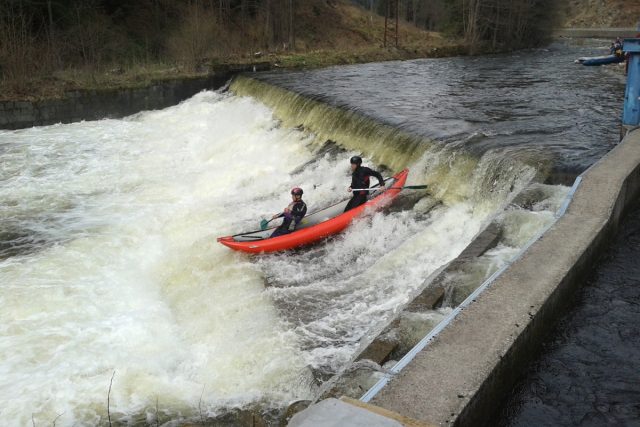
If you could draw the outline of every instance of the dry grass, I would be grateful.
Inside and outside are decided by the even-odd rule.
[[[275,67],[292,68],[315,68],[333,65],[339,65],[372,62],[378,62],[396,60],[404,60],[420,58],[439,57],[467,54],[469,49],[464,45],[460,44],[452,44],[438,47],[424,46],[403,47],[397,48],[392,47],[384,49],[382,48],[364,48],[352,49],[344,51],[336,50],[320,50],[296,54],[291,54],[276,56]]]
[[[354,5],[347,0],[306,0],[297,2],[295,22],[295,49],[282,45],[271,45],[265,40],[264,17],[256,16],[254,22],[218,24],[212,15],[203,15],[198,11],[193,10],[185,16],[181,26],[165,37],[170,54],[160,62],[143,62],[132,64],[123,58],[122,63],[110,65],[95,65],[51,72],[43,66],[49,62],[44,47],[36,44],[21,32],[20,22],[5,22],[0,28],[4,40],[12,39],[17,43],[0,43],[0,59],[5,58],[3,68],[4,78],[0,83],[0,100],[36,99],[64,96],[65,91],[83,89],[106,89],[143,86],[157,80],[206,75],[219,64],[248,64],[267,61],[275,67],[302,68],[322,67],[328,65],[454,55],[468,53],[461,40],[448,39],[437,33],[425,31],[400,21],[399,48],[393,47],[394,41],[390,36],[387,48],[383,48],[384,18]],[[640,0],[568,0],[566,26],[587,27],[631,27],[640,21]],[[31,77],[29,71],[35,71],[39,77]],[[8,62],[6,58],[13,58],[14,62]]]
[[[167,79],[185,78],[201,75],[204,73],[196,73],[171,65],[155,63],[125,67],[116,66],[106,71],[87,70],[78,68],[55,71],[49,76],[29,80],[19,85],[13,85],[9,82],[0,85],[0,101],[15,100],[32,100],[58,98],[64,97],[66,92],[78,90],[103,90],[128,87],[127,88],[147,86],[155,81]]]
[[[212,16],[197,15],[194,11],[186,16],[182,26],[175,32],[167,36],[170,55],[164,63],[115,64],[98,67],[59,70],[37,78],[26,79],[18,86],[5,79],[0,85],[0,100],[34,99],[62,97],[66,91],[84,89],[109,89],[123,87],[137,87],[147,85],[156,80],[204,76],[220,64],[248,64],[267,61],[274,67],[297,68],[311,68],[331,65],[452,55],[466,53],[461,41],[448,39],[437,33],[424,31],[404,22],[400,22],[399,47],[383,47],[384,18],[353,5],[347,0],[307,0],[298,2],[296,13],[296,39],[295,50],[285,46],[274,46],[269,50],[265,50],[259,16],[254,23],[248,22],[243,31],[236,27],[229,28],[217,27]],[[388,45],[393,46],[393,40],[389,39]],[[211,23],[203,28],[202,22]]]
[[[564,27],[608,28],[607,27],[635,27],[640,21],[640,0],[569,0],[567,7],[567,17]]]
[[[353,5],[345,0],[341,0],[328,3],[316,1],[305,2],[298,14],[298,18],[310,25],[303,27],[305,31],[298,35],[296,47],[303,50],[334,49],[345,51],[355,49],[378,47],[382,47],[384,35],[384,18]],[[437,47],[450,43],[438,33],[425,31],[401,21],[399,31],[399,46],[413,46],[417,44],[422,44]],[[388,45],[393,44],[389,38]]]

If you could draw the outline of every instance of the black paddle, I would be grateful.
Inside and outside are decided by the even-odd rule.
[[[395,187],[386,187],[384,188],[388,190],[391,189],[401,189],[399,190],[406,189],[425,189],[429,186],[425,185],[409,185],[411,186]],[[351,191],[376,191],[380,189],[380,187],[375,187],[377,188],[356,189],[352,189]]]
[[[425,189],[429,186],[425,185],[409,185],[411,186],[395,187],[391,187],[385,188],[386,190],[393,189],[397,189],[401,190],[406,189]],[[266,230],[269,223],[275,219],[279,218],[283,216],[281,213],[279,216],[268,220],[264,219],[261,220],[260,225],[260,230]],[[375,188],[359,189],[353,189],[350,191],[375,191],[380,189],[380,186]]]

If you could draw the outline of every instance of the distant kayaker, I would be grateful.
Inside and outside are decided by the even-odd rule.
[[[283,212],[275,215],[271,219],[275,219],[279,217],[284,217],[282,224],[273,231],[271,237],[276,237],[293,232],[305,216],[307,211],[307,207],[304,201],[302,201],[303,190],[299,187],[295,187],[291,190],[292,202],[285,208]]]
[[[619,36],[617,37],[615,41],[611,43],[610,50],[610,54],[615,55],[618,57],[622,57],[623,55],[623,43]]]
[[[616,52],[616,47],[614,42],[613,41],[610,45],[609,49],[610,53],[610,55],[614,55]]]
[[[352,156],[350,162],[352,173],[352,180],[351,185],[348,189],[348,192],[353,192],[353,197],[348,203],[344,211],[345,212],[363,204],[367,201],[367,197],[370,192],[366,190],[352,191],[355,189],[368,189],[370,185],[370,176],[374,176],[379,180],[380,188],[385,189],[384,179],[381,174],[378,172],[362,165],[362,158],[359,156]]]

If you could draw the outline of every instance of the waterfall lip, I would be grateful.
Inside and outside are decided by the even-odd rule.
[[[53,232],[63,231],[64,241],[38,253],[6,262],[15,278],[24,266],[41,275],[35,278],[65,306],[81,295],[88,310],[93,300],[110,309],[104,319],[94,313],[85,317],[96,322],[98,331],[109,326],[114,306],[131,327],[124,335],[161,325],[155,344],[162,344],[163,358],[149,357],[141,362],[127,353],[137,341],[128,337],[113,352],[115,365],[131,364],[133,370],[156,369],[148,376],[153,384],[167,377],[167,360],[180,362],[172,389],[186,398],[184,405],[192,405],[193,385],[182,366],[209,375],[215,371],[214,384],[235,376],[229,395],[205,397],[207,405],[222,409],[269,398],[275,406],[289,398],[312,395],[319,383],[344,365],[357,344],[406,301],[422,281],[472,239],[484,217],[500,210],[512,182],[519,189],[533,169],[526,163],[500,153],[479,158],[465,148],[440,145],[377,122],[360,111],[343,111],[330,106],[343,123],[324,122],[321,108],[313,118],[320,137],[311,129],[291,127],[257,97],[205,92],[170,109],[141,113],[128,119],[60,126],[59,147],[49,150],[36,134],[26,147],[71,155],[73,168],[61,167],[50,187],[1,188],[24,197],[28,188],[53,200],[62,199],[58,184],[70,180],[68,199],[74,201],[59,228],[28,213],[36,223]],[[278,209],[292,184],[303,186],[311,210],[344,199],[348,172],[347,159],[355,154],[361,154],[369,164],[387,172],[410,166],[414,182],[434,184],[429,194],[402,194],[389,209],[358,221],[341,235],[300,251],[256,257],[238,256],[210,240],[230,229],[248,229],[260,215]],[[236,373],[225,364],[232,358],[257,369],[254,375]],[[326,136],[335,124],[343,134],[339,144]],[[78,416],[88,398],[82,397],[68,417]],[[73,266],[69,271],[39,269],[53,264]],[[150,390],[144,381],[131,390],[144,395]],[[69,353],[65,355],[81,365],[84,355]],[[73,399],[80,389],[76,384],[66,390]],[[244,313],[256,325],[243,329]],[[298,370],[305,373],[305,383],[297,384]],[[314,101],[295,96],[298,106]],[[92,379],[82,379],[81,386],[94,387]],[[53,167],[43,156],[45,172]],[[71,318],[82,330],[87,323]],[[35,132],[49,134],[52,128],[41,128]],[[134,303],[136,316],[125,308]],[[64,309],[59,314],[66,316],[76,312]],[[132,408],[126,400],[122,407],[126,412]],[[52,286],[52,275],[62,286]],[[116,182],[116,187],[102,185],[108,181]],[[195,403],[202,392],[196,386]],[[84,348],[92,347],[93,334]],[[20,309],[34,306],[28,300]],[[48,204],[44,212],[55,214]],[[199,310],[205,300],[208,310]],[[110,328],[102,334],[110,339]],[[217,344],[226,341],[228,350]]]
[[[296,92],[290,89],[250,76],[241,75],[235,78],[229,89],[238,96],[251,96],[273,109],[275,115],[288,127],[294,128],[300,126],[316,135],[317,139],[316,143],[321,144],[328,140],[334,141],[342,148],[369,155],[378,164],[393,170],[402,170],[432,146],[441,146],[433,139],[404,130],[403,124],[377,118],[364,113],[361,109],[346,105],[339,105],[319,96]]]

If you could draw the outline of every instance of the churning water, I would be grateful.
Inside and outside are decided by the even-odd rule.
[[[177,418],[200,406],[204,412],[263,399],[280,401],[306,395],[305,362],[298,349],[294,333],[285,328],[264,288],[264,279],[256,265],[216,244],[215,236],[254,224],[263,213],[274,211],[282,203],[265,196],[288,185],[288,171],[309,157],[303,133],[277,128],[269,110],[249,99],[204,93],[176,107],[123,120],[107,120],[0,133],[3,160],[1,185],[3,250],[0,265],[0,311],[2,330],[0,341],[0,393],[2,425],[27,425],[33,416],[37,423],[50,423],[61,413],[56,425],[92,424],[105,417],[106,399],[111,376],[116,371],[111,394],[111,412],[120,418],[154,411],[158,409]]]
[[[459,144],[436,144],[423,134],[361,116],[357,110],[331,107],[239,80],[231,93],[204,92],[177,106],[122,119],[60,125],[0,133],[0,425],[83,425],[105,424],[108,416],[120,422],[173,424],[222,414],[234,408],[280,408],[295,400],[313,398],[325,378],[341,369],[352,357],[362,339],[380,329],[421,287],[423,279],[456,257],[488,222],[498,220],[504,225],[502,242],[485,256],[476,279],[485,277],[508,261],[526,241],[552,220],[567,187],[530,184],[540,177],[539,164],[494,150],[472,151]],[[390,209],[360,220],[342,234],[313,247],[284,254],[248,257],[215,243],[216,237],[257,228],[261,219],[283,210],[291,186],[302,186],[310,211],[348,196],[348,158],[355,153],[364,154],[366,163],[382,168],[388,176],[404,166],[412,169],[408,184],[429,182],[430,192],[405,192]],[[537,195],[523,205],[511,201],[524,188]]]

